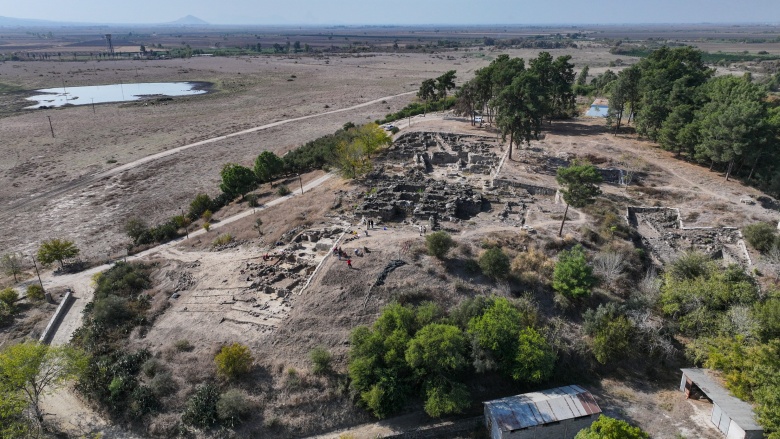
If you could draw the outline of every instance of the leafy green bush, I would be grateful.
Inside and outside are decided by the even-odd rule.
[[[14,288],[8,287],[0,291],[0,302],[4,303],[9,309],[14,310],[15,308],[15,303],[19,298],[19,294]]]
[[[537,331],[533,327],[528,327],[520,331],[515,359],[511,375],[514,380],[532,383],[539,383],[545,381],[551,377],[555,366],[556,359],[556,355],[552,348],[545,338]]]
[[[216,247],[217,246],[225,245],[233,241],[233,236],[229,233],[223,233],[225,234],[221,234],[213,241],[212,245]]]
[[[42,288],[40,284],[32,284],[27,287],[26,291],[26,295],[27,299],[33,302],[42,302],[45,298],[45,292],[43,288]]]
[[[545,341],[539,338],[537,332],[531,328],[535,324],[537,318],[535,310],[531,309],[521,310],[506,298],[495,298],[490,306],[480,315],[471,319],[468,325],[468,331],[474,338],[476,345],[482,352],[475,352],[475,357],[481,354],[488,356],[484,363],[486,368],[490,369],[493,362],[506,375],[520,381],[531,382],[546,379],[549,373],[548,366],[548,359],[554,364],[555,358],[548,355],[549,351]],[[519,355],[521,343],[525,355],[529,356],[530,362]],[[532,329],[532,333],[526,330]]]
[[[286,196],[292,193],[291,189],[287,186],[283,184],[277,188],[277,195],[282,196]]]
[[[249,372],[253,364],[254,360],[247,346],[238,343],[234,343],[230,345],[223,347],[219,353],[214,358],[217,368],[217,372],[222,376],[228,379],[235,379]]]
[[[310,359],[312,363],[313,368],[312,372],[315,374],[320,375],[328,373],[331,369],[331,365],[330,365],[332,358],[331,354],[324,347],[318,347],[313,349],[310,353]]]
[[[577,433],[574,439],[649,439],[649,435],[637,427],[634,427],[624,421],[602,415],[594,423]]]
[[[777,230],[773,225],[762,222],[749,225],[742,229],[742,233],[745,239],[750,245],[761,253],[765,253],[778,243]]]
[[[780,339],[780,297],[773,297],[763,302],[757,302],[754,306],[753,314],[758,324],[758,330],[761,340],[768,341],[774,339]]]
[[[426,236],[426,247],[429,254],[439,259],[444,259],[449,251],[456,246],[454,241],[449,234],[443,231],[436,231]]]
[[[142,220],[138,218],[132,217],[125,223],[125,231],[128,237],[137,245],[151,243],[151,236],[148,225]]]
[[[251,409],[251,405],[243,392],[237,389],[229,389],[220,396],[216,406],[218,417],[226,426],[233,428],[239,425],[249,416]]]
[[[693,279],[709,273],[712,269],[713,263],[709,256],[697,251],[689,251],[683,253],[669,265],[666,269],[670,276],[676,280]]]
[[[204,212],[213,208],[212,199],[206,194],[201,193],[196,196],[190,204],[189,212],[189,216],[192,220],[196,220],[202,216]]]
[[[151,358],[142,364],[142,370],[147,377],[151,378],[155,377],[158,373],[162,371],[163,366],[161,362],[155,358]]]
[[[128,299],[110,294],[109,296],[101,298],[95,300],[92,310],[92,317],[97,323],[110,326],[120,325],[134,317],[135,313],[130,310]]]
[[[144,415],[160,411],[161,405],[157,395],[151,387],[143,386],[137,386],[132,392],[130,398],[129,412],[132,417],[140,417]]]
[[[509,275],[511,262],[508,256],[499,248],[494,247],[487,250],[479,257],[479,266],[485,275],[494,279],[504,279]]]
[[[190,340],[182,339],[181,340],[177,340],[174,344],[175,349],[180,352],[188,352],[192,351],[195,347],[188,341]]]
[[[169,371],[158,371],[149,382],[149,387],[158,398],[160,398],[174,394],[179,387]]]
[[[634,328],[630,321],[624,316],[620,316],[615,319],[608,321],[596,330],[592,342],[592,350],[597,361],[602,364],[606,364],[613,361],[618,358],[626,358],[632,346],[631,342],[632,340]]]
[[[218,420],[217,406],[220,396],[217,387],[209,383],[198,386],[194,394],[187,402],[186,407],[182,415],[182,421],[186,424],[202,428],[207,428],[216,424]]]
[[[579,244],[568,251],[564,251],[560,252],[559,257],[554,269],[553,276],[553,289],[567,297],[575,299],[590,296],[595,280],[592,267],[588,265],[583,248]]]

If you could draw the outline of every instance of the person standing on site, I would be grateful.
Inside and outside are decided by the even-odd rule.
[[[347,262],[347,265],[349,269],[350,269],[354,268],[352,267],[351,258],[348,258],[346,262]]]

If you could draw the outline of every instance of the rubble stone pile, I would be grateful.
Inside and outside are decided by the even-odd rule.
[[[370,183],[376,185],[372,191],[357,208],[355,214],[370,217],[380,218],[384,221],[399,220],[410,218],[421,220],[428,220],[432,218],[453,221],[460,219],[468,219],[476,215],[482,210],[483,202],[483,197],[470,186],[458,183],[453,183],[426,178],[418,172],[410,172],[403,176],[390,176],[386,175],[376,176]]]
[[[751,262],[745,248],[741,233],[736,227],[685,227],[681,219],[679,209],[671,208],[641,207],[629,207],[627,213],[628,223],[640,233],[643,246],[648,249],[655,260],[660,263],[668,263],[677,258],[682,251],[696,250],[708,255],[714,259],[721,259],[727,263],[735,263],[744,266],[750,266]]]
[[[455,170],[464,171],[472,173],[489,175],[498,164],[499,158],[495,151],[496,144],[486,137],[433,132],[416,132],[403,135],[397,139],[389,150],[387,157],[390,161],[412,162],[417,168],[431,173],[435,167],[449,167]]]

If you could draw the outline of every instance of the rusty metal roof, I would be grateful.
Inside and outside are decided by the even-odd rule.
[[[601,410],[590,393],[577,385],[571,385],[542,391],[523,394],[485,402],[486,409],[500,428],[505,431],[512,431],[585,416],[601,413]]]

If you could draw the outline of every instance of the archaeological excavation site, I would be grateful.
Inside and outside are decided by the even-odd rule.
[[[771,27],[696,27],[688,30],[524,28],[333,27],[244,31],[183,26],[170,32],[104,33],[93,42],[87,28],[63,40],[57,31],[25,35],[1,26],[0,48],[16,48],[12,58],[0,51],[0,136],[8,146],[0,158],[3,209],[0,247],[0,438],[372,439],[381,438],[478,439],[512,437],[596,438],[607,429],[626,439],[753,437],[775,438],[780,430],[778,411],[780,338],[780,79]],[[41,371],[16,373],[21,364],[53,365],[56,376],[39,392],[28,391]],[[91,86],[117,87],[121,97],[85,104]],[[140,83],[183,87],[173,94],[145,95]],[[718,44],[740,34],[731,53]]]

